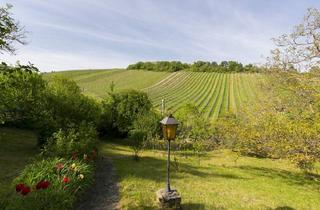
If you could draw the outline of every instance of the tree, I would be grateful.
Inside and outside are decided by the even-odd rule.
[[[139,154],[143,148],[145,144],[147,136],[147,135],[144,131],[140,130],[131,130],[129,135],[130,145],[133,151],[134,155],[134,159],[137,160],[139,159]]]
[[[314,163],[320,160],[320,137],[319,133],[320,129],[320,96],[319,91],[320,77],[316,72],[304,73],[279,71],[268,74],[267,81],[261,87],[265,97],[255,104],[242,108],[237,114],[237,118],[226,118],[225,121],[215,125],[216,129],[214,134],[218,134],[217,138],[223,143],[228,144],[232,149],[236,149],[241,154],[258,157],[283,158],[287,158],[304,171],[309,172],[313,169]]]
[[[142,112],[138,114],[137,118],[133,121],[132,125],[132,129],[135,130],[140,130],[145,132],[146,134],[146,139],[149,141],[153,139],[158,137],[161,131],[160,125],[159,122],[161,119],[161,117],[159,113],[152,111],[154,110],[149,110],[151,111]]]
[[[309,8],[305,17],[302,23],[294,27],[293,33],[288,34],[284,34],[277,38],[273,39],[277,47],[277,48],[271,51],[271,56],[268,60],[271,67],[277,67],[284,70],[294,70],[295,68],[303,70],[311,68],[320,64],[320,10],[315,8]]]
[[[191,104],[186,104],[177,111],[175,115],[177,119],[181,122],[180,126],[178,127],[179,135],[180,136],[192,142],[192,147],[195,153],[200,157],[205,151],[213,146],[214,142],[211,140],[212,132],[210,123],[197,108],[197,107]]]
[[[150,111],[152,107],[152,104],[148,97],[146,93],[134,90],[120,91],[122,92],[109,93],[109,96],[103,102],[103,111],[99,125],[99,131],[101,136],[109,135],[111,134],[117,136],[126,136],[132,127],[133,123],[141,113]]]
[[[14,43],[16,42],[20,44],[26,44],[25,37],[26,32],[23,27],[22,27],[18,21],[14,20],[13,15],[10,11],[13,5],[7,4],[3,7],[0,7],[0,53],[7,52],[14,54],[16,50],[15,46],[14,48]]]
[[[46,88],[46,83],[38,73],[38,69],[32,65],[22,65],[18,64],[15,66],[9,66],[5,63],[1,63],[0,66],[0,122],[6,124],[17,126],[23,126],[29,129],[38,119],[34,116],[39,116],[40,108],[42,105],[44,91]]]

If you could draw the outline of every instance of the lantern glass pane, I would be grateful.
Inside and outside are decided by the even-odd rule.
[[[169,125],[165,126],[168,128],[166,128],[167,132],[166,130],[167,135],[167,139],[170,140],[174,140],[176,136],[176,131],[177,125]]]
[[[167,126],[166,125],[162,125],[162,128],[163,136],[166,140],[167,138]]]

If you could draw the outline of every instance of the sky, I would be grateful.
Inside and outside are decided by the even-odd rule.
[[[0,54],[0,60],[13,64],[17,61],[24,64],[30,61],[42,71],[78,69],[115,68],[122,68],[139,61],[176,60],[189,63],[199,60],[213,61],[234,60],[247,64],[248,63],[260,64],[264,62],[271,49],[275,47],[271,39],[291,31],[293,27],[302,21],[308,7],[320,8],[320,0],[161,0],[31,0],[0,0],[0,6],[9,3],[13,5],[12,12],[14,16],[27,31],[27,45],[17,46],[18,50],[14,56],[7,53]]]

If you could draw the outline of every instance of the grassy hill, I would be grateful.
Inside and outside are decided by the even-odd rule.
[[[83,88],[85,94],[93,96],[98,98],[102,98],[106,96],[112,82],[114,82],[115,86],[115,91],[127,89],[142,89],[150,86],[166,78],[171,73],[161,72],[137,71],[118,69],[111,69],[109,70],[87,70],[65,71],[61,72],[49,73],[44,74],[45,78],[49,79],[54,76],[61,76],[72,79],[77,82],[80,87]]]
[[[197,106],[205,115],[208,118],[214,119],[228,112],[236,113],[243,104],[257,100],[260,94],[259,83],[263,81],[263,77],[259,74],[233,73],[216,73],[194,72],[181,71],[173,73],[165,72],[139,71],[131,70],[113,69],[111,70],[86,70],[68,71],[45,74],[45,78],[49,79],[53,76],[58,75],[75,80],[79,86],[83,88],[85,94],[100,98],[105,97],[112,82],[115,84],[115,91],[126,89],[137,89],[147,92],[155,107],[159,109],[162,99],[166,99],[166,106],[167,110],[176,111],[182,105],[186,103],[191,103]]]

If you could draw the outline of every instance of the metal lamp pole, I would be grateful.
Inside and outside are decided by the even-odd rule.
[[[168,141],[167,144],[167,185],[165,189],[160,189],[162,190],[157,191],[157,199],[159,202],[162,209],[181,209],[181,197],[177,191],[178,190],[171,190],[170,185],[170,156],[171,144],[171,140],[174,140],[176,137],[177,125],[178,127],[179,122],[175,120],[175,119],[170,113],[170,115],[159,122],[163,125],[162,126],[164,139]]]
[[[169,192],[171,191],[170,186],[170,142],[172,141],[168,140],[168,146],[167,150],[168,148],[168,152],[167,156],[168,154],[167,161],[167,187],[166,191]]]

